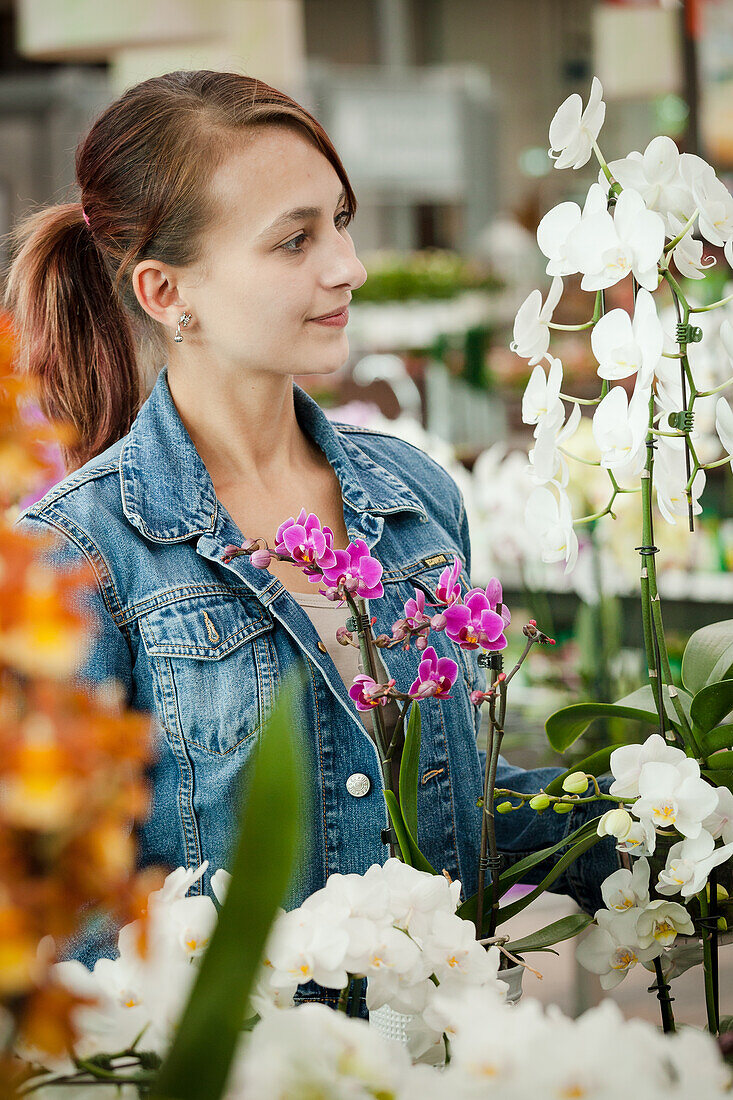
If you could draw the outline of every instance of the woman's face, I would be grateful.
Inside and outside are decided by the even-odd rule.
[[[353,291],[364,283],[368,273],[357,258],[347,226],[349,218],[342,182],[330,162],[304,137],[288,128],[264,127],[249,138],[241,150],[225,161],[213,176],[213,191],[221,212],[206,238],[203,262],[183,270],[178,281],[181,298],[186,301],[196,324],[184,336],[192,352],[198,343],[206,358],[225,368],[251,368],[285,374],[330,373],[340,368],[348,358],[347,328],[318,323],[312,319],[346,307]]]

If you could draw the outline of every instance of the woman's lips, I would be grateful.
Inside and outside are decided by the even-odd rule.
[[[333,327],[343,327],[348,323],[349,315],[348,308],[345,308],[343,311],[334,315],[323,318],[319,318],[309,319],[316,323]]]

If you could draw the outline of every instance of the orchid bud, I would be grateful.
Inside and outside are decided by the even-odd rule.
[[[330,601],[334,602],[340,599],[339,591],[337,587],[327,586],[323,591],[324,597]]]
[[[550,805],[550,798],[546,793],[543,792],[533,797],[529,802],[530,807],[534,810],[541,812],[547,809]]]
[[[430,620],[430,625],[433,630],[440,631],[444,629],[447,624],[446,616],[442,612],[433,616]]]
[[[553,811],[558,814],[566,814],[570,812],[573,808],[572,804],[560,802],[556,802],[553,806]]]
[[[242,548],[233,544],[228,544],[224,549],[223,554],[226,559],[230,560],[234,557],[238,556],[242,556]]]
[[[729,900],[729,895],[727,890],[723,885],[718,883],[717,885],[716,896],[717,904]],[[709,903],[711,895],[710,886],[708,881],[705,888],[706,896]]]
[[[403,626],[396,624],[392,628],[392,635],[394,640],[402,641],[406,637],[406,632]]]
[[[588,779],[585,773],[579,771],[569,774],[562,783],[563,790],[569,793],[580,794],[584,793],[588,787]]]
[[[420,634],[417,638],[415,643],[418,650],[421,651],[426,649],[428,642],[427,638],[424,634]]]
[[[352,639],[353,635],[344,625],[337,627],[336,634],[336,639],[339,644],[345,646],[349,644]]]
[[[359,578],[354,577],[350,577],[344,580],[343,585],[344,589],[349,592],[352,593],[356,592],[359,586]]]
[[[513,805],[510,801],[505,801],[496,806],[496,812],[501,814],[505,814],[513,811],[515,807]]]
[[[479,690],[475,690],[470,693],[470,699],[472,703],[476,706],[481,705],[484,700],[484,693]]]
[[[726,919],[722,916],[717,919],[717,925],[718,931],[723,932],[727,932],[728,928],[728,924]]]
[[[253,552],[250,557],[251,564],[255,567],[264,569],[268,568],[272,557],[268,549],[260,549]]]
[[[257,548],[258,544],[258,540],[254,539],[247,539],[243,542],[241,548],[245,550],[253,550]]]
[[[433,679],[422,682],[418,687],[416,693],[415,693],[418,698],[425,698],[434,696],[438,690],[438,686]]]
[[[603,836],[607,835],[612,836],[619,840],[624,840],[630,831],[634,821],[628,811],[620,807],[608,811],[601,816],[598,822],[597,829],[598,836]]]
[[[389,645],[391,640],[387,634],[383,633],[377,636],[374,640],[376,645],[381,648]]]

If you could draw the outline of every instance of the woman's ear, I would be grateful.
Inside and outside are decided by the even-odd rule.
[[[153,259],[140,261],[136,266],[131,279],[133,290],[138,301],[147,314],[165,327],[175,328],[183,309],[190,311],[182,299],[173,273],[169,267]]]

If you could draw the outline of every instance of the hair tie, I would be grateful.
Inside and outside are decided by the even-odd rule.
[[[88,217],[82,206],[82,212],[83,218],[85,222],[88,227],[90,226],[90,222]]]

